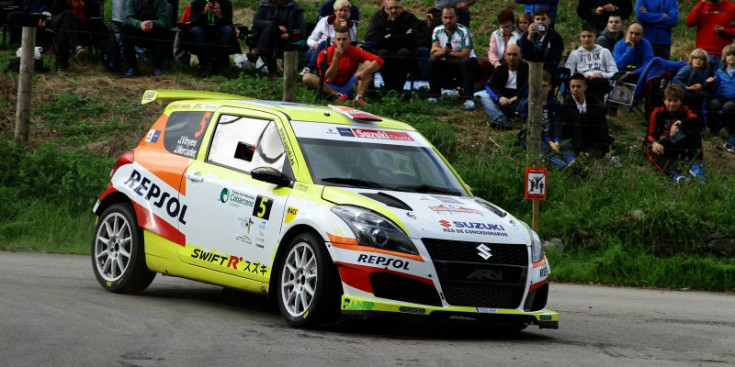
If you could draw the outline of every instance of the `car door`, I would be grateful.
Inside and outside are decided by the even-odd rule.
[[[283,145],[278,134],[277,116],[254,111],[246,116],[241,113],[221,113],[215,116],[217,123],[212,135],[206,157],[191,164],[185,173],[186,193],[189,204],[189,231],[186,235],[186,246],[181,253],[181,261],[225,273],[260,281],[268,280],[287,199],[291,189],[255,180],[249,175],[253,168],[266,166],[274,168],[291,176],[290,168]]]

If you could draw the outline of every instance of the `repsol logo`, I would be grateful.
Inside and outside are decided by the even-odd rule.
[[[130,176],[123,184],[127,186],[135,193],[145,200],[151,202],[156,208],[163,208],[170,217],[176,219],[182,224],[186,224],[185,216],[187,209],[187,205],[182,205],[178,199],[177,194],[173,194],[163,191],[158,185],[154,183],[148,178],[143,176],[137,170],[133,170]]]
[[[362,254],[358,256],[357,261],[361,263],[372,264],[382,266],[389,268],[400,269],[410,271],[409,266],[409,262],[405,260],[395,259],[388,258],[383,256]]]

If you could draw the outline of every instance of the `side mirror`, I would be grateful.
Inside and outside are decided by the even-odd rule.
[[[288,177],[281,172],[271,167],[259,167],[251,170],[251,176],[253,179],[274,184],[278,186],[284,186],[293,187],[293,181]]]

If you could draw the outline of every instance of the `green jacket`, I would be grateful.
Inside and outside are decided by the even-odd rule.
[[[168,8],[166,0],[128,0],[126,4],[126,16],[125,20],[127,24],[140,29],[140,25],[143,21],[152,20],[155,28],[162,29],[170,28],[170,22]]]

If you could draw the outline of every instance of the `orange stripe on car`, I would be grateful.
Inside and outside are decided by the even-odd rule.
[[[384,254],[413,260],[421,262],[424,262],[423,258],[419,255],[414,255],[391,251],[365,246],[359,245],[357,239],[338,236],[327,233],[327,235],[334,247],[349,250],[365,252],[371,252]]]

